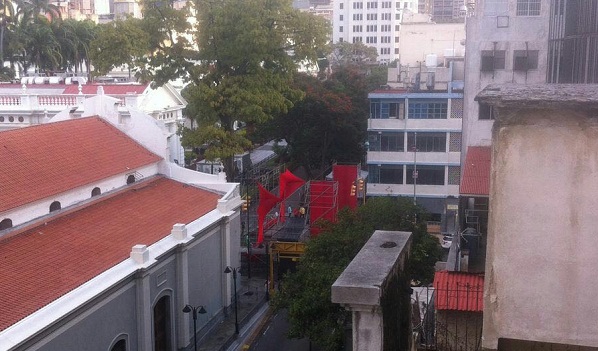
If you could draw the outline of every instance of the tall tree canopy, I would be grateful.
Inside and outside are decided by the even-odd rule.
[[[411,199],[400,197],[378,197],[370,199],[355,212],[342,212],[337,223],[325,223],[321,234],[307,243],[306,251],[299,264],[296,272],[284,277],[281,291],[275,295],[274,303],[277,308],[287,308],[290,324],[289,337],[308,337],[324,350],[335,351],[341,349],[344,338],[345,325],[349,323],[351,316],[343,307],[331,302],[331,287],[334,282],[363,246],[375,230],[396,230],[412,232],[412,245],[409,265],[411,278],[427,284],[433,280],[434,265],[441,257],[441,250],[437,239],[429,235],[426,228],[426,212],[420,207],[414,205]]]
[[[305,98],[297,103],[285,114],[281,114],[263,126],[258,132],[265,140],[278,139],[283,139],[287,141],[287,155],[296,166],[302,166],[311,178],[318,172],[328,168],[333,161],[348,163],[357,163],[361,161],[364,150],[362,144],[365,139],[366,119],[361,106],[365,103],[362,99],[354,100],[348,90],[340,89],[335,85],[342,85],[342,82],[333,82],[333,79],[323,82],[314,77],[302,74],[297,74],[293,87],[305,92]],[[359,86],[358,81],[354,81],[353,86]],[[366,92],[361,91],[360,98]]]
[[[324,46],[328,29],[324,19],[293,9],[290,0],[226,0],[220,1],[196,0],[197,24],[193,33],[197,49],[186,46],[155,52],[146,65],[154,69],[148,71],[159,84],[179,76],[190,82],[184,94],[190,103],[186,115],[195,119],[200,128],[184,133],[183,142],[190,146],[209,145],[205,155],[210,159],[220,158],[223,162],[225,171],[230,181],[235,175],[233,156],[247,148],[251,142],[241,133],[237,133],[233,128],[235,120],[250,123],[263,123],[278,114],[285,113],[303,96],[301,91],[292,87],[292,77],[299,62],[316,62],[318,49]]]

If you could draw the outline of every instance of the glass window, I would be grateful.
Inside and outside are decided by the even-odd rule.
[[[517,5],[516,16],[540,16],[541,6],[541,0],[517,0]]]
[[[496,69],[505,69],[505,64],[506,50],[482,50],[481,55],[481,71],[492,71]]]
[[[518,71],[526,71],[532,69],[537,69],[538,65],[538,58],[539,50],[514,50],[513,61],[513,70]]]
[[[495,118],[496,111],[494,110],[493,106],[483,103],[479,103],[479,110],[478,119],[481,120],[494,120]]]
[[[446,133],[435,133],[417,132],[417,152],[446,152]],[[408,135],[408,143],[409,151],[413,151],[413,148],[415,144],[415,133],[411,132]]]
[[[403,184],[403,165],[369,165],[368,170],[371,183],[388,184]]]
[[[444,185],[445,183],[444,179],[445,173],[445,166],[418,165],[417,164],[416,170],[418,171],[414,174],[414,170],[415,170],[414,165],[407,165],[407,184],[414,184],[414,176],[416,176],[418,185]]]
[[[408,114],[408,118],[413,119],[447,119],[448,101],[426,100],[410,100],[409,103]]]
[[[383,132],[380,136],[380,151],[389,151],[400,152],[404,151],[404,133],[393,133]]]

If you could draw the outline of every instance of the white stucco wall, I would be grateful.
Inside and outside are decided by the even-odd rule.
[[[506,338],[598,347],[598,306],[595,295],[598,285],[596,266],[598,255],[597,234],[598,210],[598,122],[592,113],[574,109],[566,110],[501,110],[501,119],[496,122],[493,141],[490,199],[484,302],[483,346],[491,350],[497,348],[499,338]]]
[[[100,188],[101,194],[105,194],[111,191],[123,188],[127,183],[127,176],[134,173],[141,174],[144,178],[152,176],[158,173],[158,164],[157,163],[136,169],[132,169],[125,173],[120,174],[95,182],[52,196],[12,209],[3,213],[2,218],[10,218],[14,226],[22,224],[41,217],[47,216],[49,213],[50,204],[55,201],[59,201],[61,205],[62,211],[68,210],[68,207],[91,199],[91,192],[96,187]]]
[[[500,17],[501,24],[499,28],[499,16],[495,15],[490,16],[485,14],[486,5],[484,0],[478,0],[476,4],[475,15],[466,19],[466,27],[467,35],[466,39],[464,105],[463,134],[463,146],[489,146],[493,121],[483,120],[478,120],[478,103],[474,101],[476,95],[490,83],[516,83],[523,84],[542,83],[546,81],[548,35],[549,23],[549,0],[541,0],[541,16],[516,16],[516,0],[509,0],[509,11]],[[527,45],[528,50],[539,50],[538,68],[525,72],[513,71],[513,50],[525,50]],[[481,72],[481,50],[493,50],[506,50],[505,69],[498,69],[493,72]]]
[[[400,60],[401,65],[414,65],[418,62],[425,62],[427,54],[436,54],[438,58],[438,62],[442,63],[445,56],[464,56],[464,47],[460,42],[465,39],[465,23],[403,23],[400,28],[399,34],[400,40],[399,44]],[[450,55],[445,55],[448,51],[454,54]]]

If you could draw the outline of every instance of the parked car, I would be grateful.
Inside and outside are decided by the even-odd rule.
[[[453,237],[449,235],[444,235],[441,244],[442,248],[449,249],[452,244]]]

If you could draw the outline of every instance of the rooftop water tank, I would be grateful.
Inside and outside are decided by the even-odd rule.
[[[435,54],[428,54],[427,56],[426,54],[426,59],[425,61],[426,67],[437,67],[438,61],[437,55]]]

